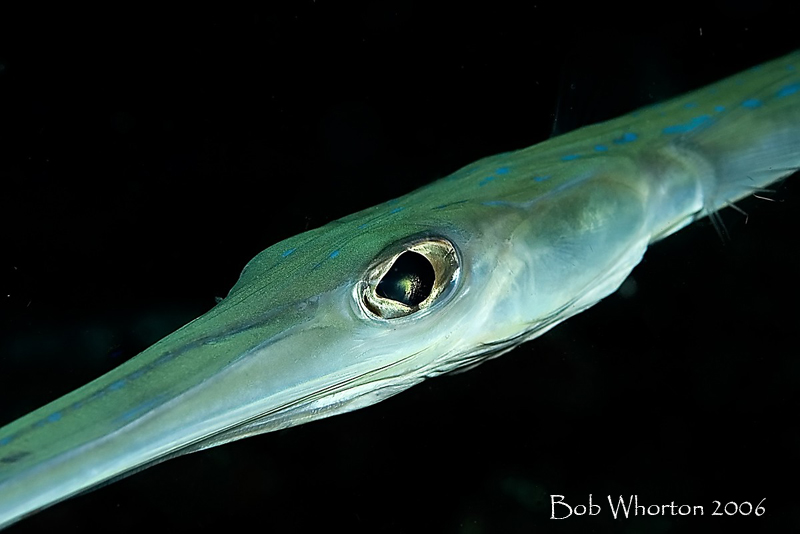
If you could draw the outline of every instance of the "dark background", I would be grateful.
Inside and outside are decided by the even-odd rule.
[[[260,9],[124,10],[18,14],[0,16],[0,197],[2,296],[0,331],[0,424],[6,423],[100,375],[212,306],[232,286],[246,260],[279,240],[402,194],[486,155],[532,144],[561,132],[684,92],[800,47],[792,10],[773,2],[678,2],[645,8],[641,3],[586,6],[546,1],[519,8],[492,3],[478,8],[420,2],[379,2],[349,8],[321,2],[272,2]],[[46,510],[10,528],[8,532],[185,529],[208,531],[250,525],[258,532],[337,531],[381,533],[659,532],[743,528],[750,532],[790,531],[800,525],[796,487],[800,366],[796,356],[799,187],[795,177],[774,187],[773,203],[751,198],[740,203],[749,219],[727,209],[722,215],[731,238],[724,242],[705,220],[654,246],[621,291],[543,337],[468,373],[431,380],[369,409],[179,458]],[[605,498],[638,494],[641,503],[705,505],[706,517],[612,519]],[[563,494],[571,504],[587,503],[589,493],[604,511],[594,518],[549,519],[549,494]],[[714,500],[757,503],[766,496],[764,517],[710,517]]]

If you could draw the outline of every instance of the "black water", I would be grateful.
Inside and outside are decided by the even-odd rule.
[[[671,3],[659,16],[637,4],[596,6],[588,15],[577,4],[542,2],[526,7],[438,7],[400,2],[342,9],[325,2],[296,2],[256,10],[39,13],[0,20],[0,158],[3,290],[0,329],[0,424],[4,424],[105,372],[205,310],[225,294],[250,256],[276,241],[404,193],[483,156],[534,144],[555,130],[564,131],[678,94],[800,47],[790,11],[781,5]],[[444,532],[679,532],[743,527],[749,532],[784,532],[800,526],[796,481],[800,371],[794,334],[798,324],[797,177],[775,186],[771,201],[743,200],[748,220],[729,210],[722,214],[731,239],[724,243],[705,220],[653,248],[620,293],[534,342],[465,374],[431,380],[370,409],[180,458],[51,508],[14,526],[8,532],[185,529],[203,531],[252,524],[257,531]],[[606,499],[638,495],[642,504],[703,505],[705,516],[612,519]],[[598,516],[550,520],[550,495],[563,495],[570,504],[587,504],[590,493],[603,510]],[[766,497],[762,517],[712,516],[715,501],[756,504]]]

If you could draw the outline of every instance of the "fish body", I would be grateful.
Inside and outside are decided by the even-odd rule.
[[[212,310],[95,381],[0,429],[0,524],[5,525],[71,495],[166,458],[262,432],[272,431],[375,403],[429,377],[470,366],[538,336],[615,291],[641,259],[648,245],[794,171],[800,163],[800,55],[795,53],[684,96],[520,150],[485,158],[414,192],[273,245],[249,262],[230,294]],[[434,251],[435,258],[453,261],[438,301],[398,317],[380,317],[365,301],[370,273],[383,274],[410,246],[441,242],[447,252]]]

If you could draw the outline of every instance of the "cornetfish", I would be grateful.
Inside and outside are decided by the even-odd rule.
[[[800,158],[800,54],[794,53],[687,95],[549,140],[529,148],[483,159],[419,190],[271,246],[248,263],[236,285],[216,307],[106,375],[0,429],[0,525],[5,525],[79,492],[167,458],[367,406],[399,392],[428,377],[472,366],[540,335],[616,290],[653,242],[796,171]]]

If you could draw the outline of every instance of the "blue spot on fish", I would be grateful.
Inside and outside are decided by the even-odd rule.
[[[403,207],[399,207],[392,209],[390,212],[390,214],[394,214],[399,212],[403,210],[405,208]]]
[[[335,259],[339,255],[340,251],[337,249],[329,254],[329,258],[331,259]]]
[[[398,203],[400,199],[398,198],[394,198],[396,199],[392,199],[386,202],[387,205],[392,205]]]
[[[509,167],[501,167],[495,170],[496,175],[497,174],[501,175],[508,174],[510,171]]]
[[[291,248],[286,250],[280,255],[284,258],[285,258],[292,254],[296,249],[295,248]]]
[[[725,110],[725,106],[721,105],[718,105],[714,106],[714,111],[717,112],[722,112]]]
[[[120,389],[125,385],[126,381],[125,379],[119,379],[107,387],[111,391],[115,391]]]
[[[690,109],[698,107],[698,104],[695,102],[691,102],[684,104],[684,108],[689,109]]]
[[[603,152],[608,151],[608,147],[605,145],[599,144],[594,146],[594,150],[599,152]]]
[[[145,370],[143,369],[138,369],[129,375],[128,378],[130,380],[135,380],[142,376],[145,372]]]
[[[439,205],[431,209],[441,209],[456,205],[462,204],[468,202],[468,200],[459,200],[461,201],[456,201],[451,203]]]
[[[580,158],[580,155],[578,154],[571,154],[563,156],[561,158],[562,161],[571,161]]]
[[[482,202],[483,205],[490,206],[506,206],[510,204],[506,201],[502,201],[494,200],[492,201],[488,201]]]
[[[753,98],[744,101],[742,104],[743,107],[750,109],[756,108],[761,106],[762,102],[760,100]]]
[[[145,413],[159,404],[164,397],[164,395],[160,395],[152,399],[145,402],[125,412],[116,420],[121,421],[127,421],[136,418],[136,417]]]
[[[536,182],[542,182],[550,178],[549,174],[548,176],[536,176],[532,179]]]
[[[0,440],[0,446],[2,446],[6,445],[12,441],[12,437],[6,437],[1,439]]]
[[[777,92],[776,96],[780,98],[794,94],[800,91],[800,83],[796,83],[785,86]]]
[[[477,184],[481,187],[487,184],[495,179],[495,177],[493,176],[489,176],[484,178]]]
[[[54,412],[54,413],[48,416],[47,420],[50,422],[55,422],[59,421],[62,417],[62,416],[61,412]]]
[[[787,65],[786,68],[786,70],[791,71],[795,71],[796,69],[797,68],[793,65]]]
[[[638,137],[638,135],[634,133],[630,132],[626,132],[620,137],[613,140],[614,144],[623,144],[635,141]]]
[[[712,118],[708,115],[702,115],[691,119],[688,123],[674,125],[666,127],[662,130],[662,133],[667,134],[685,133],[693,130]]]

